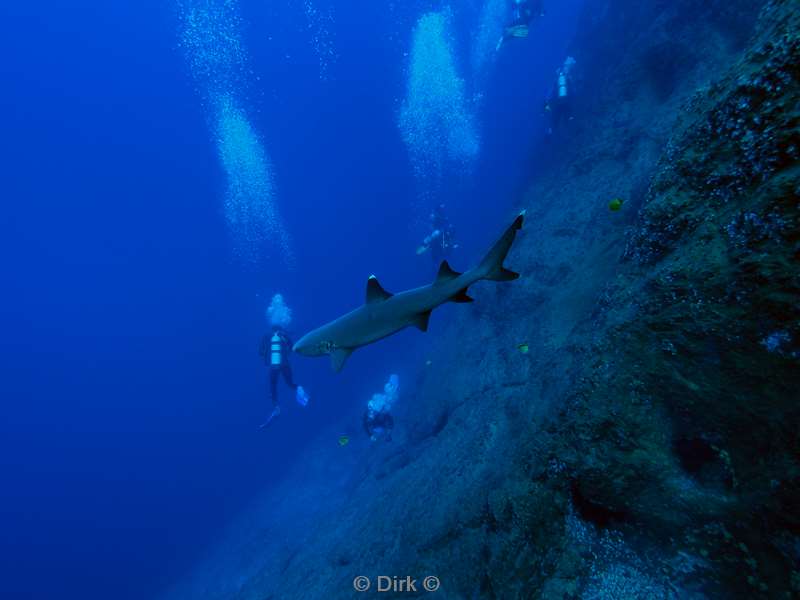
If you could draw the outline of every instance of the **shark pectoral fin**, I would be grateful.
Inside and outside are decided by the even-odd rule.
[[[431,311],[427,311],[418,315],[417,319],[414,323],[421,331],[426,332],[428,328],[429,321],[431,313]]]
[[[366,293],[366,302],[367,304],[378,301],[383,301],[392,297],[392,294],[383,289],[375,276],[371,275],[368,279]]]
[[[435,283],[440,283],[452,280],[462,275],[451,268],[446,260],[443,260],[441,264],[436,278]]]
[[[333,370],[337,373],[341,371],[347,359],[352,353],[354,349],[346,348],[336,348],[330,353],[332,366]]]
[[[450,301],[457,303],[467,303],[475,301],[472,297],[468,296],[466,287],[459,292],[455,295],[450,298]]]
[[[520,277],[520,274],[505,268],[501,268],[499,272],[494,279],[496,281],[509,281],[514,280]]]

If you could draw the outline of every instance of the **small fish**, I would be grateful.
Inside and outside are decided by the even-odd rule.
[[[341,436],[338,441],[340,446],[346,446],[349,442],[349,437],[345,435]]]
[[[427,365],[425,366],[430,366],[432,365],[432,361],[431,360],[427,360],[425,364]]]
[[[526,343],[522,343],[517,346],[518,351],[523,354],[527,354],[529,351],[529,345]]]
[[[623,204],[623,200],[619,198],[615,198],[610,201],[608,206],[610,211],[615,212],[619,211],[622,208]]]

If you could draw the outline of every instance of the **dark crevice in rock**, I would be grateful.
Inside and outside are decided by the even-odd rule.
[[[702,437],[683,436],[676,438],[673,442],[673,449],[683,470],[698,483],[708,488],[721,488],[730,489],[736,484],[735,477],[729,462],[729,458],[726,452]]]
[[[444,429],[447,425],[449,420],[449,413],[445,410],[440,413],[433,426],[431,429],[430,434],[431,437],[435,437],[439,435]]]
[[[695,437],[696,438],[682,438],[675,440],[673,446],[681,465],[686,472],[692,475],[698,475],[704,467],[716,460],[717,456],[711,445],[703,439]]]
[[[610,508],[588,498],[581,491],[578,482],[573,482],[570,488],[572,501],[573,505],[582,519],[599,527],[604,528],[617,524],[625,522],[628,516],[626,512]]]
[[[352,560],[346,556],[340,555],[335,558],[333,562],[335,566],[341,567],[345,567],[351,564]]]
[[[480,583],[480,598],[490,599],[492,600],[497,597],[493,589],[491,577],[488,572],[484,572],[481,578]]]

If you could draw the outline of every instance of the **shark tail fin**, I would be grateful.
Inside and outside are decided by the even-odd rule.
[[[481,279],[496,281],[510,281],[518,278],[519,274],[504,268],[503,263],[514,241],[517,231],[521,229],[524,221],[525,211],[522,211],[493,246],[483,259],[477,268],[479,274]]]

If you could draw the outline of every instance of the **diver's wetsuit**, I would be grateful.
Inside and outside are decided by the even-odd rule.
[[[555,97],[550,103],[552,114],[552,130],[557,131],[563,129],[572,115],[571,103],[571,99],[568,95],[563,97]]]
[[[440,231],[440,235],[432,241],[431,248],[431,258],[435,266],[438,266],[445,257],[446,243],[444,233]]]
[[[387,439],[390,439],[390,434],[394,424],[394,420],[389,412],[382,411],[378,412],[367,409],[364,413],[363,418],[363,422],[364,430],[370,438],[374,435],[376,429],[381,428],[387,435]]]
[[[572,105],[572,79],[569,72],[569,68],[574,64],[574,60],[571,65],[566,63],[564,67],[558,71],[555,85],[546,104],[550,111],[551,128],[551,132],[557,131],[563,128],[572,117],[573,110]]]
[[[293,390],[297,390],[298,386],[293,380],[291,367],[288,359],[292,343],[286,332],[280,328],[276,328],[271,335],[267,334],[262,339],[259,351],[270,371],[270,394],[273,406],[278,406],[277,386],[279,377],[281,373],[287,385]]]
[[[513,3],[512,20],[510,27],[528,26],[536,18],[544,15],[544,4],[543,0],[528,0],[526,1]]]
[[[512,21],[510,26],[513,27],[528,25],[532,19],[534,14],[531,2],[523,2],[518,4],[514,4]]]

